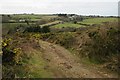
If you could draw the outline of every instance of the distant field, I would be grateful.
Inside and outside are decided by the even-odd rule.
[[[28,15],[22,14],[23,15],[18,14],[20,15],[12,15],[12,18],[28,18],[35,19],[39,19],[40,17],[40,15],[30,15],[26,14]]]
[[[57,20],[53,22],[49,22],[45,24],[41,25],[42,26],[46,26],[50,25],[52,29],[53,28],[60,28],[58,29],[62,28],[71,27],[77,28],[84,27],[88,26],[92,24],[101,24],[103,22],[108,22],[117,21],[117,18],[88,18],[90,19],[86,19],[80,22],[77,23],[79,24],[75,24],[71,22],[65,22],[61,23],[63,22]],[[28,15],[24,14],[20,14],[18,15],[11,15],[12,19],[9,21],[14,22],[16,23],[14,23],[3,23],[2,26],[3,34],[8,32],[10,29],[14,29],[15,27],[19,27],[20,25],[24,26],[28,26],[27,25],[25,22],[21,23],[17,23],[16,22],[17,19],[22,18],[28,18],[32,21],[34,22],[28,22],[31,24],[36,24],[34,23],[43,19],[52,19],[58,16],[54,15],[38,15],[26,14]],[[84,25],[84,24],[88,24],[89,25]]]
[[[54,28],[62,28],[65,27],[63,28],[68,27],[73,27],[77,28],[81,27],[85,27],[85,26],[77,24],[65,22],[66,23],[61,24],[63,23],[59,24],[58,24],[54,26],[51,27]]]
[[[52,15],[38,15],[26,14],[28,15],[24,14],[20,15],[22,14],[16,15],[18,14],[14,15],[11,15],[12,19],[11,17],[11,20],[8,21],[13,22],[18,22],[15,20],[18,20],[22,18],[23,19],[28,19],[33,22],[35,22],[39,21],[43,19],[49,20],[57,17],[58,16]]]
[[[42,19],[31,19],[31,21],[36,22],[36,21],[40,21]]]
[[[115,18],[89,18],[91,19],[86,19],[81,22],[78,23],[87,24],[101,24],[103,22],[108,22],[117,21],[119,19]]]
[[[2,26],[2,33],[5,34],[10,30],[14,29],[16,27],[21,26],[19,25],[26,26],[28,25],[25,23],[3,23]]]
[[[47,23],[40,26],[49,26],[58,24],[62,21],[55,21],[53,22]]]
[[[3,23],[2,26],[2,28],[11,28],[21,25],[28,25],[25,23]]]
[[[20,15],[12,15],[13,18],[25,18],[36,19],[49,18],[53,18],[58,16],[50,15],[36,15],[26,14],[28,15],[24,14],[25,15],[21,14],[23,15],[18,14]]]

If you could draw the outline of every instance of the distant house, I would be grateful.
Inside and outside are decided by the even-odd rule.
[[[27,20],[23,19],[19,19],[19,22],[25,22]]]
[[[71,20],[74,20],[78,18],[80,16],[76,15],[71,15],[73,16],[69,16],[70,21]]]
[[[69,17],[70,20],[74,20],[74,18],[73,17]]]
[[[72,21],[76,20],[79,21],[83,21],[83,17],[79,15],[71,15],[73,16],[68,16],[68,18]]]

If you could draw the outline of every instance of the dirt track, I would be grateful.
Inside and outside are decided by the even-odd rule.
[[[43,54],[42,54],[44,59],[48,62],[48,66],[45,67],[47,68],[53,72],[55,77],[60,78],[64,77],[65,79],[65,77],[68,78],[111,78],[116,77],[118,76],[108,73],[103,73],[93,68],[91,68],[82,64],[81,62],[80,64],[77,58],[78,57],[73,56],[69,51],[62,47],[57,45],[52,44],[47,42],[41,41],[39,41],[39,43],[41,47],[43,50]]]

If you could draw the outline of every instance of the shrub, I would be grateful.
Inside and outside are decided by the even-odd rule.
[[[117,24],[115,28],[115,24],[114,27],[113,27],[106,29],[108,27],[102,27],[101,25],[101,29],[99,31],[95,29],[90,31],[88,34],[89,38],[90,36],[91,41],[88,43],[85,44],[91,44],[89,45],[84,45],[83,50],[82,48],[83,52],[83,53],[87,53],[87,55],[91,62],[92,61],[99,63],[105,62],[109,61],[111,56],[115,54],[120,54],[120,48],[119,50],[120,45],[120,41],[119,38],[120,34],[118,28],[116,28],[117,26]]]
[[[19,57],[20,59],[21,49],[22,48],[14,48],[10,47],[10,44],[12,39],[10,38],[8,39],[4,39],[2,42],[2,53],[3,51],[2,56],[2,62],[6,64],[7,63],[8,64],[12,64],[12,65],[16,64],[20,61]],[[14,45],[14,47],[15,47],[15,46]]]

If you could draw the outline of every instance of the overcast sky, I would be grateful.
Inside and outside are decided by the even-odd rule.
[[[18,13],[31,13],[44,14],[48,14],[65,13],[73,13],[83,15],[110,15],[115,16],[113,15],[118,15],[118,1],[120,0],[0,0],[0,13],[2,14],[9,13],[7,14],[11,13],[15,14]]]

